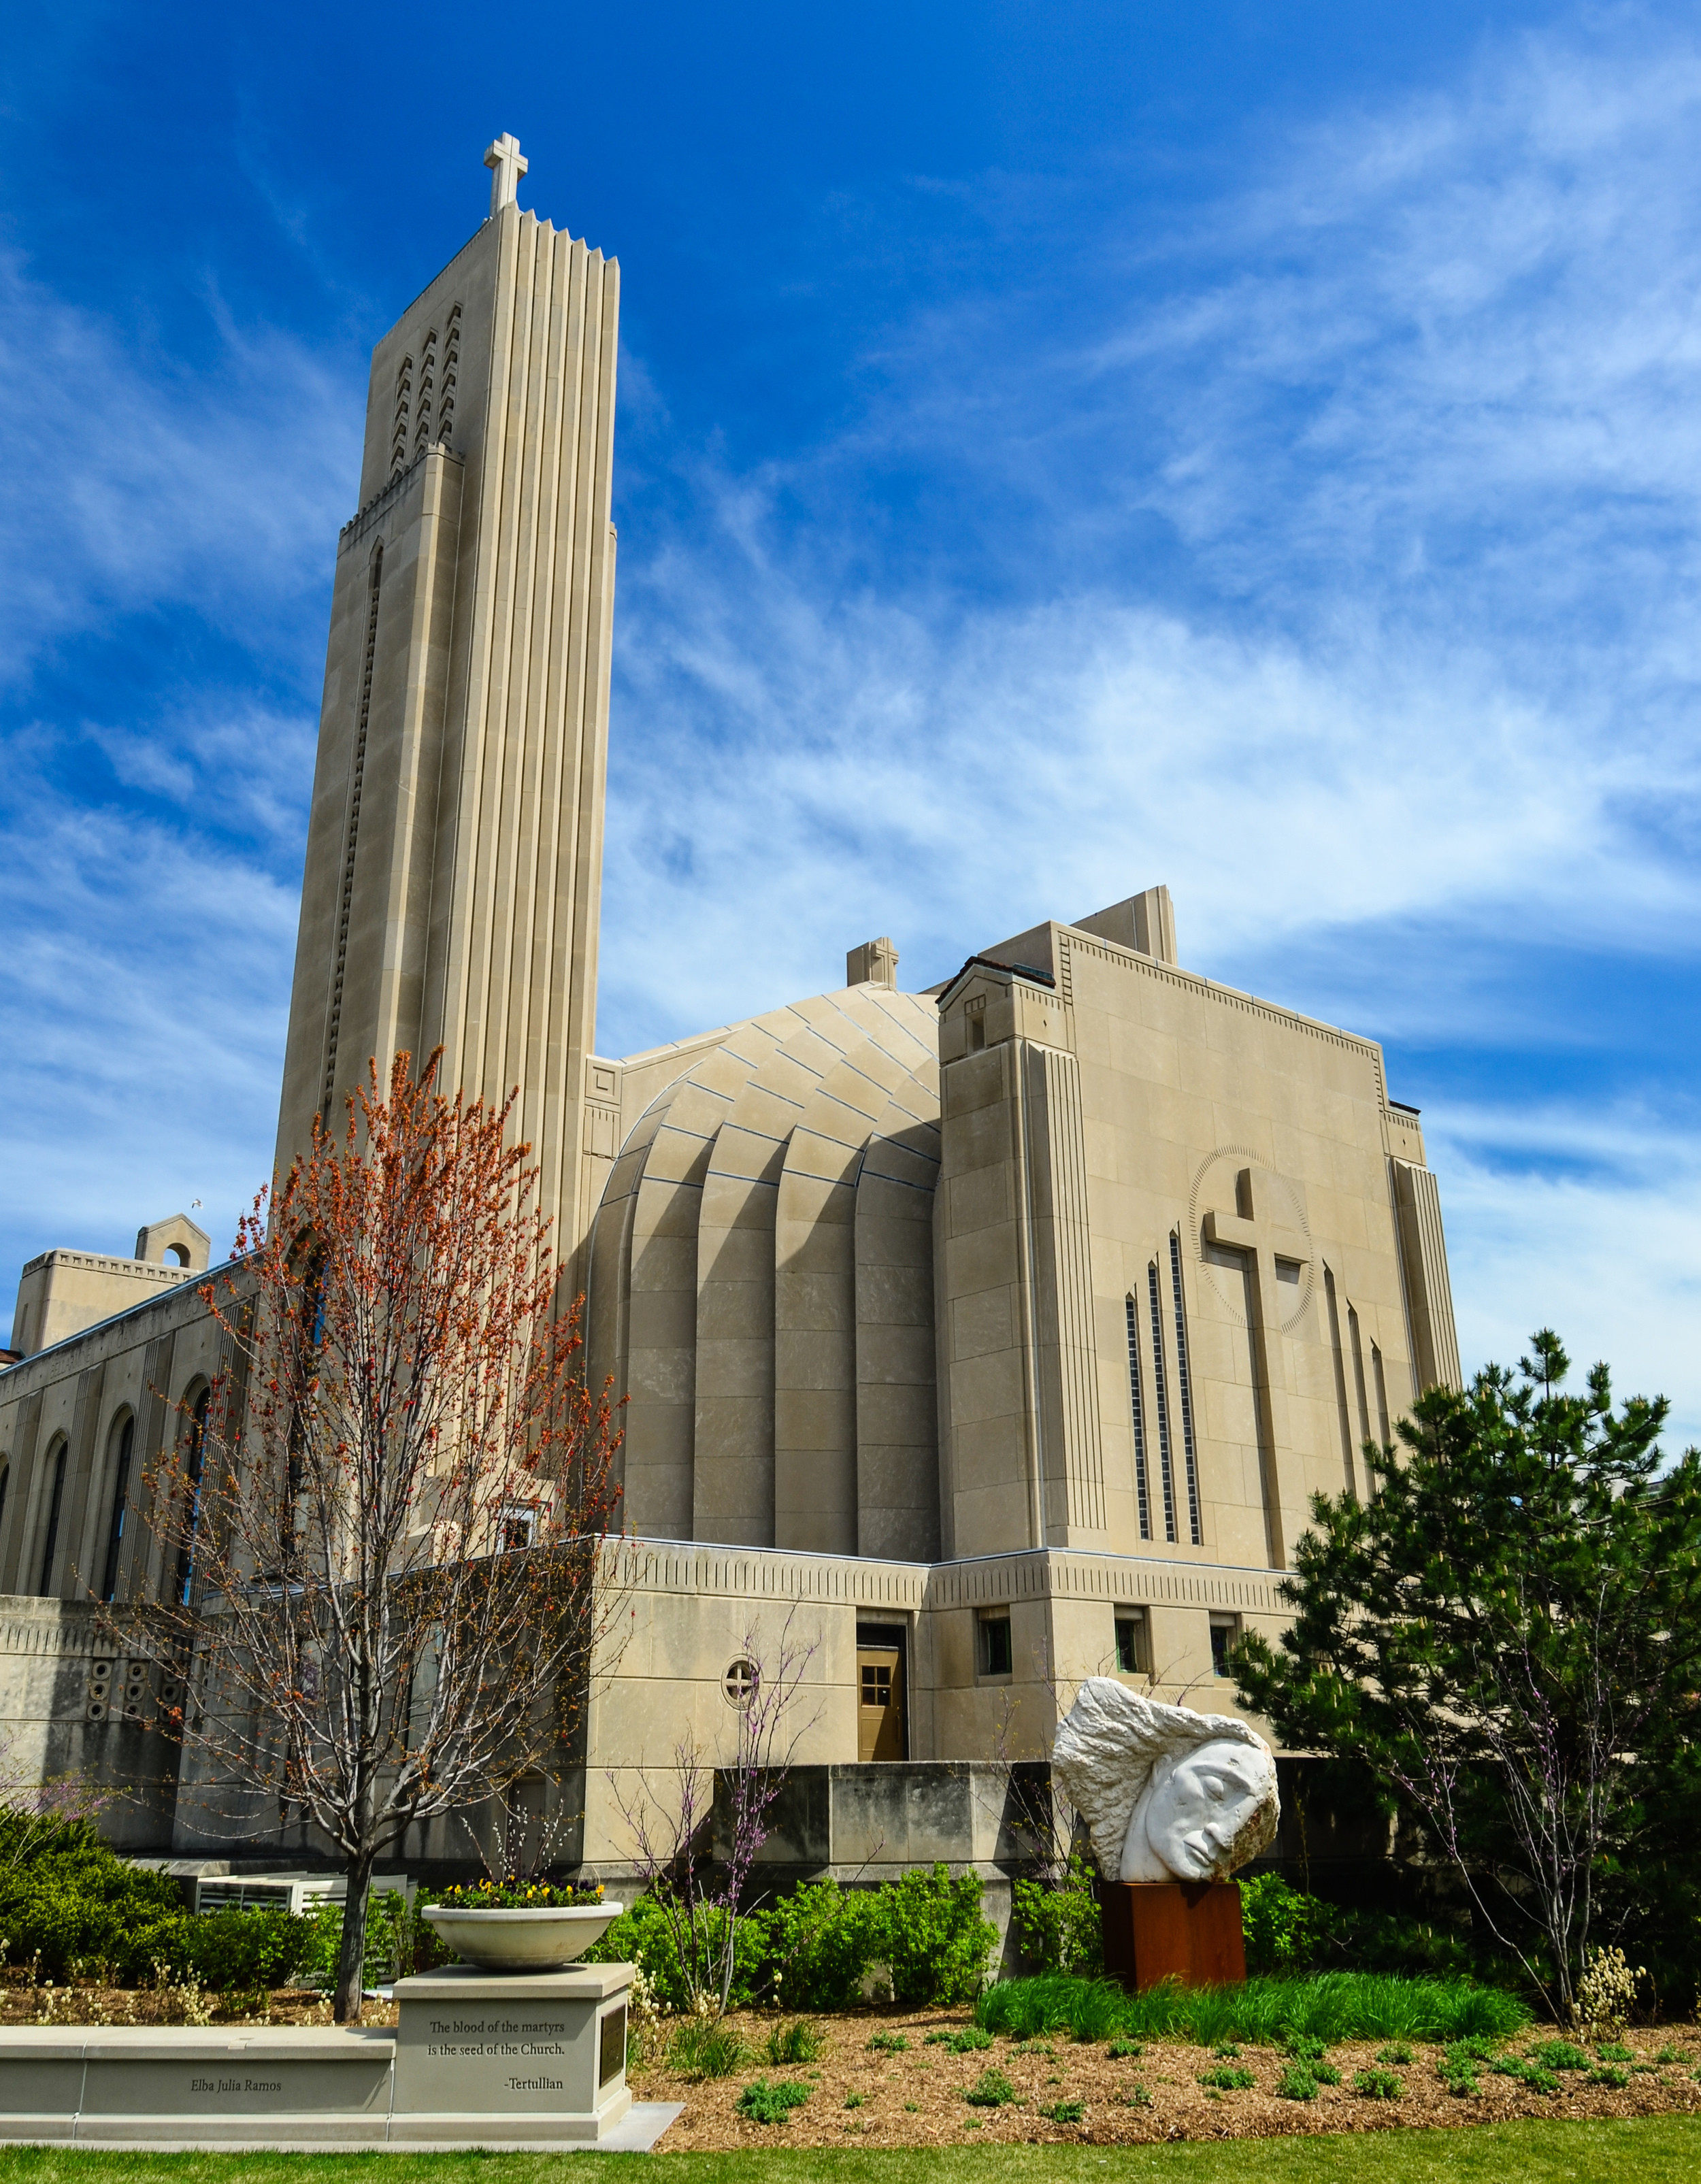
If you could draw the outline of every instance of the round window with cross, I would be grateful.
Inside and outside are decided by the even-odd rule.
[[[759,1672],[756,1663],[746,1658],[738,1658],[730,1664],[723,1677],[723,1691],[729,1703],[740,1709],[747,1708],[756,1696],[759,1681]]]

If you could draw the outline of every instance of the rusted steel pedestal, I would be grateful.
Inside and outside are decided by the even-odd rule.
[[[1244,1982],[1246,1975],[1240,1890],[1235,1882],[1196,1883],[1101,1883],[1104,1966],[1107,1975],[1138,1992],[1169,1978],[1190,1986]]]

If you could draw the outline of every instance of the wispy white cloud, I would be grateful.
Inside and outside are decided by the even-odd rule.
[[[7,461],[0,471],[0,551],[9,573],[0,615],[0,676],[17,677],[53,642],[116,610],[153,611],[179,603],[243,638],[276,634],[290,604],[324,585],[328,548],[356,487],[361,417],[360,387],[343,367],[272,329],[240,327],[209,297],[209,361],[193,370],[153,351],[153,337],[59,298],[14,254],[0,256],[0,371],[8,389]]]
[[[1445,1176],[1445,1217],[1462,1353],[1469,1370],[1492,1358],[1508,1365],[1525,1353],[1535,1327],[1552,1324],[1569,1344],[1577,1376],[1598,1357],[1612,1363],[1618,1394],[1667,1395],[1674,1407],[1665,1445],[1670,1451],[1701,1441],[1701,1368],[1693,1336],[1701,1304],[1701,1266],[1693,1241],[1701,1224],[1701,1149],[1693,1102],[1658,1112],[1642,1103],[1597,1108],[1551,1102],[1519,1109],[1452,1107],[1430,1133],[1429,1157]]]
[[[62,799],[25,794],[0,854],[0,914],[8,935],[5,978],[0,983],[0,1050],[7,1057],[3,1227],[21,1256],[51,1244],[122,1252],[140,1222],[202,1199],[204,1225],[226,1245],[238,1212],[267,1168],[296,915],[295,894],[245,859],[122,809],[72,809]]]
[[[237,328],[209,297],[202,362],[193,369],[161,356],[116,319],[67,304],[14,256],[0,259],[0,365],[8,389],[7,460],[0,475],[0,549],[8,576],[0,613],[0,679],[12,704],[0,797],[0,908],[8,942],[0,991],[0,1084],[8,1157],[0,1167],[0,1301],[23,1257],[52,1244],[125,1251],[139,1221],[200,1197],[203,1220],[221,1245],[270,1161],[312,748],[311,713],[290,698],[317,683],[321,599],[357,471],[360,393],[342,365],[271,330]],[[183,652],[121,636],[128,619],[155,632],[168,625]]]
[[[1449,92],[1332,120],[1290,145],[1244,192],[1161,233],[1113,220],[1071,255],[1029,251],[1000,292],[945,301],[871,339],[865,412],[806,459],[749,476],[694,473],[694,513],[625,561],[600,1040],[611,1051],[739,1015],[836,978],[845,947],[890,930],[917,984],[1035,916],[1076,914],[1160,878],[1177,891],[1185,960],[1307,1009],[1350,996],[1360,1025],[1450,1048],[1449,1080],[1479,1079],[1470,1112],[1431,1108],[1467,1354],[1515,1357],[1539,1319],[1678,1404],[1678,1434],[1701,1433],[1701,1368],[1690,1367],[1701,1165],[1670,1038],[1656,1019],[1611,1075],[1647,1086],[1644,1101],[1527,1097],[1548,1054],[1623,1039],[1576,999],[1611,956],[1679,983],[1695,978],[1701,781],[1696,591],[1701,558],[1701,43],[1626,10],[1565,33],[1485,47],[1475,77]],[[871,577],[849,533],[894,467],[926,480],[941,533]],[[996,569],[995,604],[962,604],[964,557]]]

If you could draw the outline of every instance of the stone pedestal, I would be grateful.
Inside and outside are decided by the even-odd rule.
[[[463,2132],[471,2119],[500,2116],[505,2137],[599,2138],[624,2117],[633,2098],[626,2084],[627,2001],[634,1969],[629,1964],[571,1967],[555,1972],[495,1975],[463,1965],[404,1979],[394,1988],[399,2008],[391,2138],[433,2140]]]
[[[7,2027],[0,2031],[0,2143],[55,2142],[117,2147],[317,2149],[395,2145],[449,2148],[598,2146],[648,2150],[680,2111],[676,2104],[634,2104],[625,2081],[627,2003],[633,1967],[623,1964],[498,1976],[460,1967],[398,1983],[398,2028]]]
[[[1133,1990],[1144,1990],[1171,1977],[1189,1986],[1242,1983],[1246,1976],[1239,1886],[1235,1883],[1101,1883],[1105,1974]]]

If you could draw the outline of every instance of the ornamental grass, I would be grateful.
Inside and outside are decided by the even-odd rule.
[[[1264,2046],[1290,2045],[1296,2040],[1453,2042],[1472,2036],[1494,2041],[1510,2039],[1531,2023],[1531,2012],[1517,1996],[1464,1979],[1403,1978],[1391,1975],[1326,1972],[1301,1977],[1256,1976],[1240,1985],[1187,1989],[1169,1982],[1135,1995],[1109,1981],[1055,1974],[999,1982],[984,1992],[976,2006],[976,2020],[987,2031],[1023,2038],[1064,2031],[1080,2041],[1185,2039],[1208,2048],[1235,2041]]]

